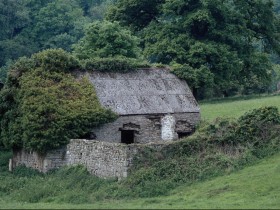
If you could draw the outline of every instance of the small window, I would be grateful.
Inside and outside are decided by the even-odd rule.
[[[178,132],[177,135],[178,133],[178,137],[179,139],[187,137],[191,135],[191,132]]]
[[[134,137],[135,131],[133,130],[122,130],[121,133],[121,143],[128,144],[133,144],[134,142]]]

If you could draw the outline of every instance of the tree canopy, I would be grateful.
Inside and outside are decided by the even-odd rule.
[[[248,92],[252,89],[259,91],[264,91],[270,81],[272,68],[268,53],[274,52],[279,53],[279,28],[277,25],[279,20],[273,12],[273,2],[268,0],[244,0],[240,1],[224,0],[177,0],[153,1],[152,7],[150,1],[132,0],[119,0],[108,12],[107,19],[119,21],[122,25],[130,27],[133,31],[143,39],[144,55],[152,62],[157,62],[171,65],[175,64],[174,72],[179,76],[187,80],[195,92],[198,90],[198,95],[204,98],[207,94],[214,96],[226,95],[238,90],[244,93]],[[151,5],[151,10],[145,10]],[[132,11],[136,11],[136,7],[138,12],[134,13]],[[133,20],[137,17],[137,21]]]
[[[132,35],[130,31],[123,28],[118,24],[120,23],[114,22],[103,21],[101,22],[95,22],[90,24],[86,30],[85,35],[74,47],[74,53],[78,58],[83,59],[98,57],[102,58],[109,57],[118,57],[116,56],[131,58],[138,58],[140,55],[140,50],[138,46],[139,41],[137,37]]]
[[[71,45],[77,42],[84,34],[84,28],[93,21],[102,19],[106,9],[114,0],[59,0],[55,1],[49,0],[22,0],[18,1],[14,0],[0,0],[0,55],[0,68],[8,65],[12,62],[23,56],[30,56],[35,53],[45,49],[54,48],[61,48],[67,51],[71,51]],[[5,80],[6,70],[8,68],[1,68],[0,80]]]

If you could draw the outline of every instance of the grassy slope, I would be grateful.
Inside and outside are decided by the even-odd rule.
[[[65,204],[56,204],[52,203],[46,204],[43,203],[31,204],[20,203],[6,202],[0,198],[0,208],[51,208],[133,208],[172,208],[176,209],[181,208],[249,208],[280,208],[280,154],[273,156],[260,162],[259,164],[252,166],[233,174],[216,178],[212,180],[199,183],[189,186],[183,186],[173,191],[170,196],[146,199],[128,200],[121,200],[101,202],[96,202],[93,204],[75,205]]]
[[[248,99],[246,98],[238,100],[231,99],[227,100],[220,100],[209,102],[202,102],[200,106],[201,107],[202,119],[209,120],[213,120],[218,117],[236,118],[239,117],[246,112],[252,109],[259,108],[263,106],[277,106],[280,111],[280,95],[275,95],[277,96],[256,97],[258,98]]]

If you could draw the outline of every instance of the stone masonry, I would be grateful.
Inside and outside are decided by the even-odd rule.
[[[50,151],[45,155],[40,155],[35,152],[30,152],[23,150],[14,151],[14,155],[12,161],[12,168],[22,165],[33,168],[45,173],[50,170],[56,169],[65,166],[84,165],[91,174],[104,178],[116,178],[121,179],[127,177],[129,169],[132,165],[133,159],[141,147],[147,146],[155,148],[160,147],[160,144],[154,144],[146,145],[134,144],[126,145],[126,144],[102,142],[89,140],[72,140],[65,148]]]
[[[138,143],[142,144],[145,143],[177,140],[178,138],[178,133],[183,132],[187,133],[191,133],[195,130],[195,125],[199,122],[200,118],[200,113],[183,113],[179,114],[162,114],[142,115],[120,116],[116,121],[104,125],[94,129],[93,130],[96,140],[101,141],[105,141],[115,143],[121,143],[121,130],[135,130],[134,143]]]

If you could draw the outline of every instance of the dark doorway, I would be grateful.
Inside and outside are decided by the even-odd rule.
[[[93,132],[89,132],[87,133],[82,136],[80,136],[80,139],[92,140],[96,140],[96,138],[97,138],[95,133]]]
[[[130,144],[134,143],[134,135],[135,131],[133,130],[122,130],[121,133],[121,143]]]
[[[178,132],[177,135],[178,133],[178,137],[179,139],[187,137],[191,135],[193,133],[189,132]]]

